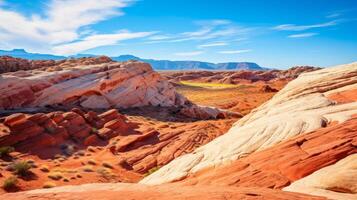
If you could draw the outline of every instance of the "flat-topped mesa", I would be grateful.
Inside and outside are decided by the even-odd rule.
[[[326,126],[331,122],[343,122],[349,119],[357,113],[357,103],[354,96],[347,93],[351,92],[354,93],[357,89],[357,63],[353,63],[302,74],[296,79],[290,82],[270,100],[257,108],[234,124],[232,128],[225,134],[215,139],[209,143],[197,149],[193,152],[177,158],[154,173],[142,180],[141,183],[150,184],[158,184],[180,180],[194,173],[210,167],[218,166],[238,159],[246,156],[252,153],[265,149],[295,136],[313,131]],[[344,95],[347,96],[349,101],[335,101]],[[343,94],[337,98],[335,94]]]

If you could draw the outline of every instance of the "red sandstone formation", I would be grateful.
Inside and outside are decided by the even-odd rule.
[[[22,70],[33,70],[35,69],[40,70],[55,71],[59,71],[66,67],[70,66],[83,65],[98,64],[112,62],[112,60],[108,57],[104,56],[96,57],[83,58],[75,59],[69,59],[54,61],[56,60],[30,60],[18,58],[16,58],[9,56],[0,56],[0,74],[3,73],[10,72],[14,72]]]
[[[73,109],[69,112],[55,112],[47,114],[39,113],[32,115],[27,115],[20,113],[11,115],[5,118],[3,124],[0,124],[3,130],[0,134],[0,146],[14,146],[20,149],[30,150],[34,147],[38,148],[42,148],[54,146],[62,144],[66,139],[72,139],[82,141],[87,145],[90,145],[94,142],[99,140],[99,138],[106,140],[117,136],[129,132],[129,127],[125,117],[117,112],[117,110],[110,110],[99,115],[92,111],[85,113],[78,109]]]
[[[159,72],[166,78],[173,82],[185,81],[206,82],[210,82],[230,84],[248,83],[260,81],[269,82],[267,81],[286,80],[291,80],[296,78],[302,73],[314,71],[320,69],[315,67],[307,66],[296,66],[298,67],[293,67],[287,70],[279,70],[257,71],[240,70],[238,71],[190,71],[178,72],[174,71],[164,72]]]
[[[326,166],[333,164],[339,160],[349,155],[357,153],[357,117],[354,118],[344,123],[330,126],[326,128],[322,128],[316,131],[299,136],[265,150],[251,154],[246,157],[219,167],[212,169],[207,169],[191,175],[181,183],[191,185],[191,184],[206,185],[229,185],[249,187],[260,187],[280,189],[299,179],[300,179]]]
[[[2,198],[9,200],[17,200],[29,198],[34,200],[47,199],[59,199],[63,200],[86,199],[98,199],[115,200],[119,198],[125,200],[140,200],[144,199],[167,200],[180,200],[185,199],[200,200],[204,199],[209,200],[243,199],[248,200],[288,200],[326,200],[326,198],[290,192],[286,192],[282,191],[263,188],[230,187],[212,186],[194,186],[186,187],[174,185],[148,186],[137,184],[118,184],[89,184],[78,186],[69,186],[50,189],[46,189],[17,193],[7,194],[0,196]]]

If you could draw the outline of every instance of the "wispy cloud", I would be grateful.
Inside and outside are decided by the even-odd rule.
[[[253,50],[249,49],[244,49],[242,50],[234,50],[220,51],[217,53],[224,54],[237,54],[250,52]]]
[[[62,54],[73,54],[79,52],[97,47],[102,46],[110,45],[118,43],[120,41],[132,39],[145,37],[153,34],[155,32],[135,32],[133,33],[125,30],[114,34],[98,34],[89,36],[79,41],[56,46],[53,48],[54,52]]]
[[[339,13],[332,13],[328,15],[327,14],[326,18],[336,18],[342,15]]]
[[[113,44],[125,38],[132,38],[142,34],[141,32],[137,33],[133,33],[129,32],[125,33],[125,37],[122,37],[124,33],[118,34],[97,34],[88,28],[91,25],[115,16],[120,16],[124,14],[121,9],[130,5],[134,1],[130,0],[79,0],[75,1],[69,0],[52,0],[45,5],[43,15],[34,14],[29,16],[22,15],[21,13],[0,7],[0,40],[6,41],[7,46],[14,48],[25,48],[36,52],[41,51],[63,53],[68,52],[75,53],[94,46],[93,41],[97,41],[100,44]],[[73,48],[70,52],[66,47]]]
[[[216,42],[214,43],[210,43],[198,45],[197,47],[200,48],[214,47],[221,46],[226,46],[229,44],[225,42]]]
[[[247,35],[252,29],[247,27],[237,26],[232,22],[228,20],[208,20],[204,21],[199,21],[193,22],[199,26],[197,30],[184,32],[173,34],[165,34],[157,38],[154,36],[150,37],[146,43],[172,43],[190,41],[200,41],[214,39],[231,39],[229,40],[237,39],[237,36]]]
[[[306,25],[302,25],[288,24],[284,24],[273,27],[274,30],[285,31],[302,31],[311,29],[315,28],[319,28],[333,26],[338,25],[337,20],[327,22],[318,24]]]
[[[179,52],[174,54],[174,55],[179,56],[194,56],[199,55],[205,52],[201,51],[193,51],[191,52]]]
[[[317,33],[302,33],[300,34],[294,34],[287,36],[290,38],[302,38],[311,37],[319,34]]]
[[[171,36],[163,35],[156,35],[146,38],[149,40],[155,41],[162,40],[171,39],[172,37]]]

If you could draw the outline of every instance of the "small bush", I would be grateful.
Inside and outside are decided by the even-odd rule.
[[[4,147],[0,147],[0,157],[7,156],[9,156],[10,153],[14,151],[14,148],[9,146],[2,146]]]
[[[4,190],[8,191],[17,187],[18,181],[18,180],[15,176],[11,176],[13,177],[10,177],[4,180],[3,184],[2,186]]]
[[[97,172],[99,175],[107,180],[111,180],[111,179],[115,178],[115,176],[110,169],[109,169],[102,167],[98,169],[97,168]]]
[[[91,165],[96,165],[97,163],[94,159],[90,159],[86,162]]]
[[[56,186],[56,184],[52,182],[45,182],[43,186],[43,188],[52,188]]]
[[[41,165],[40,170],[43,172],[49,172],[49,167],[46,165]]]
[[[20,176],[24,176],[28,175],[29,171],[30,173],[31,165],[26,161],[20,161],[16,162],[11,166],[14,171],[14,173]]]
[[[55,180],[59,180],[63,178],[63,176],[61,172],[52,172],[48,174],[48,178]]]
[[[94,171],[92,166],[85,166],[81,169],[85,172],[93,172]]]
[[[107,162],[103,162],[102,165],[104,167],[112,169],[114,168],[111,164]]]

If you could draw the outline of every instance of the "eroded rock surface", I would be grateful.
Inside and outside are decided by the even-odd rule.
[[[326,128],[321,128],[311,133],[304,134],[293,138],[264,150],[253,153],[248,156],[219,167],[210,168],[191,175],[185,179],[180,183],[191,185],[229,185],[249,187],[260,187],[280,189],[292,183],[301,186],[305,184],[304,177],[314,183],[316,188],[320,185],[327,184],[339,179],[339,183],[344,182],[347,188],[351,185],[350,189],[345,189],[345,191],[355,191],[354,185],[356,185],[357,181],[352,175],[355,171],[352,169],[355,159],[349,159],[345,162],[341,161],[332,166],[337,165],[333,173],[325,178],[319,172],[319,179],[314,179],[312,173],[319,170],[324,167],[331,165],[344,158],[350,155],[355,155],[357,152],[356,144],[357,140],[357,116],[343,123],[331,125]],[[304,189],[297,189],[298,187],[291,186],[289,191],[304,192]],[[345,177],[351,177],[344,181],[342,179]],[[341,188],[341,192],[343,187],[336,185],[336,188]]]
[[[276,70],[258,71],[252,70],[218,71],[179,71],[165,72],[167,71],[159,72],[166,78],[173,82],[186,81],[205,82],[209,82],[231,84],[235,84],[252,82],[263,81],[263,82],[281,80],[291,80],[297,78],[300,74],[313,71],[320,69],[320,68],[308,66],[296,66],[298,67],[293,67],[287,70]]]
[[[357,102],[338,103],[326,97],[331,94],[348,90],[352,90],[357,88],[357,63],[334,67],[303,74],[286,86],[269,101],[256,109],[241,119],[224,135],[197,149],[192,154],[187,154],[176,159],[156,172],[142,180],[141,183],[150,184],[158,184],[180,180],[191,174],[207,168],[221,165],[228,162],[233,161],[246,156],[254,152],[262,150],[300,134],[307,133],[326,126],[331,122],[343,122],[349,119],[353,115],[357,113]]]
[[[326,198],[321,197],[269,189],[262,188],[228,187],[211,186],[187,187],[171,185],[151,186],[147,186],[139,184],[131,184],[116,183],[112,184],[87,184],[79,186],[67,186],[48,189],[36,190],[25,192],[1,195],[0,197],[5,199],[12,200],[31,198],[35,200],[40,199],[61,199],[65,200],[84,199],[94,199],[92,198],[101,199],[114,200],[119,198],[126,200],[136,200],[147,199],[164,200],[168,199],[172,200],[191,199],[195,199],[199,200],[203,199],[212,200],[239,199],[243,199],[252,200],[256,199],[279,200],[297,200],[301,199],[312,200],[322,200]]]
[[[156,106],[185,108],[186,112],[181,113],[191,115],[188,117],[198,118],[205,117],[202,119],[215,118],[224,115],[225,111],[202,106],[197,106],[190,102],[184,97],[176,92],[175,88],[166,80],[153,70],[149,64],[133,61],[123,63],[113,62],[107,57],[99,57],[97,58],[90,58],[72,59],[54,62],[51,68],[23,71],[18,71],[1,75],[0,80],[0,110],[23,109],[57,108],[80,107],[87,109],[96,109],[125,108],[147,106]]]
[[[83,142],[87,145],[93,145],[92,143],[99,140],[99,138],[107,140],[122,134],[127,134],[129,131],[129,125],[124,116],[119,114],[117,110],[113,109],[99,115],[92,111],[86,113],[78,109],[73,109],[69,112],[54,112],[46,114],[42,113],[38,113],[33,115],[20,113],[11,115],[4,118],[4,122],[0,124],[1,129],[0,134],[0,146],[14,146],[20,149],[27,150],[32,150],[35,148],[44,148],[62,144],[65,140],[72,139],[78,141]]]
[[[319,170],[308,176],[293,183],[287,187],[282,190],[287,191],[291,191],[315,195],[322,196],[326,197],[330,199],[343,200],[352,200],[357,199],[357,154],[354,154],[347,157],[332,165]]]

